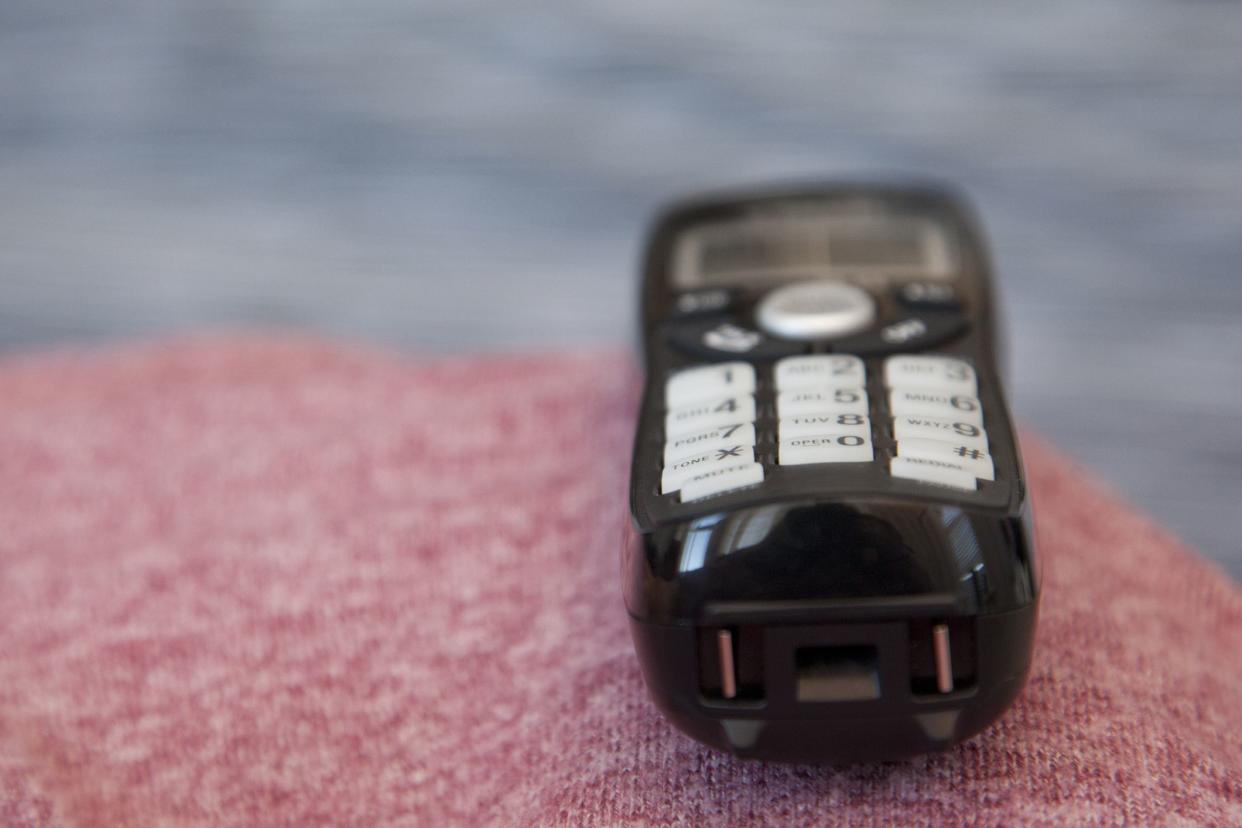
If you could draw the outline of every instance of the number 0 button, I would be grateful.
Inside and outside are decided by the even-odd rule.
[[[868,462],[873,461],[873,448],[868,436],[854,433],[825,433],[814,436],[798,437],[787,439],[782,437],[779,446],[778,463],[783,466],[828,463]]]

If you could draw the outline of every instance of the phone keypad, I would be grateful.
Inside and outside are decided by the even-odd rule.
[[[693,367],[672,374],[665,383],[665,437],[660,492],[689,502],[764,483],[766,462],[777,467],[882,463],[893,478],[973,492],[981,481],[995,481],[996,469],[991,457],[976,373],[965,360],[939,356],[907,355],[891,356],[883,362],[883,394],[874,410],[867,391],[867,371],[863,360],[851,354],[789,356],[774,363],[771,388],[760,384],[753,365],[740,361]],[[757,422],[756,393],[775,405],[775,423],[767,419]],[[775,451],[759,449],[768,439],[775,443]],[[877,458],[876,439],[881,439],[882,453]]]

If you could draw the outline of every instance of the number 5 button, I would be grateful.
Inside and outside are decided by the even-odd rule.
[[[788,417],[811,413],[834,413],[864,415],[868,414],[868,401],[866,393],[862,388],[805,388],[780,392],[777,397],[777,406],[778,416],[783,419]]]

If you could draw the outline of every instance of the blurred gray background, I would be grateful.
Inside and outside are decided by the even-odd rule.
[[[1020,415],[1238,577],[1242,569],[1242,4],[1137,2],[990,4],[643,2],[624,0],[538,6],[454,2],[68,3],[5,0],[0,12],[0,343],[6,351],[223,328],[289,326],[428,352],[549,349],[630,341],[637,241],[653,206],[686,190],[793,176],[909,172],[954,179],[975,197],[993,239],[1009,319],[1014,404]]]

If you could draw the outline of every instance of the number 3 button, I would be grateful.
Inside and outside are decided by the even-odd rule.
[[[971,396],[977,395],[977,381],[974,369],[962,360],[948,357],[903,355],[888,358],[885,362],[885,382],[890,388],[933,389],[950,393]]]

